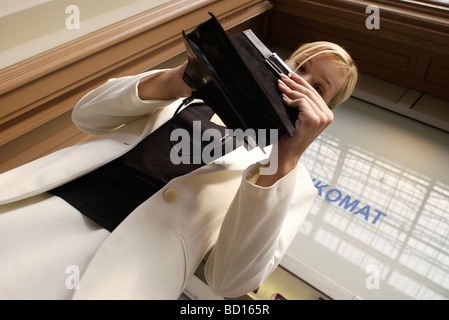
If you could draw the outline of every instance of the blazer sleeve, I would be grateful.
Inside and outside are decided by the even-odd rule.
[[[76,105],[72,113],[72,120],[79,129],[90,134],[97,135],[101,135],[113,132],[127,123],[131,122],[148,115],[174,102],[176,100],[158,100],[144,101],[139,98],[137,90],[138,84],[166,70],[153,70],[137,75],[110,79],[106,83],[87,94]]]
[[[209,256],[205,266],[205,276],[209,286],[217,294],[224,297],[237,297],[245,294],[257,288],[271,273],[277,266],[297,233],[300,226],[307,214],[316,196],[317,191],[306,169],[300,162],[294,170],[270,187],[260,187],[251,182],[250,178],[258,169],[257,165],[250,166],[245,172],[239,189],[225,216],[217,241]]]

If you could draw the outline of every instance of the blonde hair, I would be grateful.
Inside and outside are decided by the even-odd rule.
[[[358,77],[358,70],[352,58],[346,50],[340,46],[334,43],[325,41],[316,41],[318,42],[307,43],[302,45],[291,55],[289,60],[296,60],[300,56],[306,58],[299,64],[298,68],[307,61],[320,54],[330,54],[336,57],[342,67],[346,70],[347,76],[346,83],[336,94],[328,104],[331,110],[348,99],[351,95],[356,85]]]

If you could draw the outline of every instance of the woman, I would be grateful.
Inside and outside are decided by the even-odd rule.
[[[279,263],[312,204],[316,191],[306,170],[299,162],[302,154],[310,144],[333,120],[332,109],[349,97],[355,85],[357,71],[351,58],[343,49],[333,43],[317,42],[300,47],[286,63],[296,72],[278,82],[286,106],[299,110],[293,137],[282,136],[268,160],[277,162],[275,174],[262,175],[260,161],[265,157],[256,150],[249,152],[241,146],[223,157],[232,157],[232,161],[220,161],[189,167],[172,165],[168,156],[172,146],[158,136],[167,130],[167,124],[182,97],[190,96],[191,90],[182,79],[186,63],[174,69],[151,71],[143,74],[111,80],[85,96],[74,109],[73,120],[80,129],[92,134],[106,135],[98,140],[62,150],[0,175],[0,297],[10,299],[64,299],[73,297],[80,299],[113,298],[176,299],[206,254],[210,252],[205,268],[206,281],[216,294],[227,297],[243,295],[259,286]],[[197,118],[207,128],[221,129],[207,105],[200,113],[189,107],[183,116],[188,127]]]

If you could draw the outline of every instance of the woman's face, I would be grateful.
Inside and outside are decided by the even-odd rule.
[[[288,66],[307,81],[321,96],[328,105],[330,102],[343,87],[345,84],[347,76],[347,72],[341,66],[338,60],[335,56],[328,54],[320,54],[310,59],[299,67],[300,63],[305,59],[300,56],[292,59],[287,62]]]

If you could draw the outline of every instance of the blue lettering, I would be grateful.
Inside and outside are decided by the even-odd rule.
[[[326,191],[325,188],[331,187],[327,184],[324,184],[320,181],[313,178],[312,180],[318,192],[318,196],[324,196],[327,201],[332,202],[338,202],[339,200],[338,206],[353,213],[355,215],[362,214],[367,222],[370,214],[371,206],[367,205],[360,209],[356,210],[361,201],[357,200],[358,199],[352,200],[350,195],[345,195],[343,198],[343,193],[339,190],[335,188]],[[373,210],[377,213],[371,223],[376,224],[379,219],[388,215],[376,209]]]
[[[370,206],[368,205],[366,206],[361,209],[360,209],[354,213],[355,215],[360,213],[361,214],[365,216],[365,220],[367,221],[369,217],[370,210]]]
[[[343,204],[343,207],[346,211],[349,207],[350,209],[349,211],[351,212],[356,208],[360,201],[359,200],[355,200],[352,202],[350,202],[351,197],[348,195],[346,195],[339,204],[340,208]]]
[[[373,219],[372,224],[375,224],[380,217],[383,216],[387,216],[386,214],[376,209],[374,211],[378,213],[376,217]]]
[[[318,195],[321,196],[322,194],[322,189],[330,186],[328,185],[320,185],[321,183],[321,181],[318,181],[315,185],[315,186],[318,190]]]
[[[342,194],[338,189],[332,189],[327,192],[325,197],[328,201],[333,202],[337,201],[341,198]],[[336,192],[337,193],[337,197],[335,199],[331,199],[330,196],[330,195],[332,192]]]

